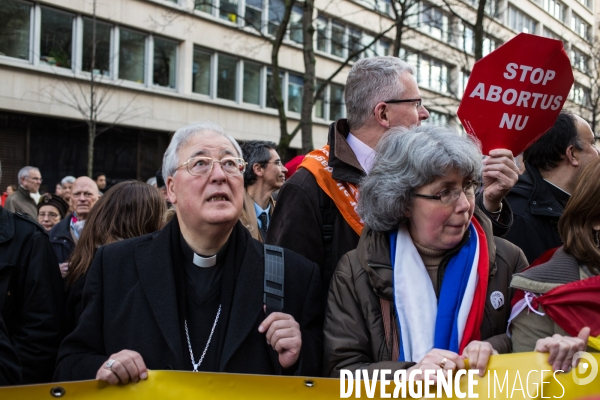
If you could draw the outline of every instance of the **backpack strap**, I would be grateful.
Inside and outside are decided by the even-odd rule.
[[[322,282],[330,282],[336,267],[337,260],[333,260],[333,247],[334,225],[337,215],[339,212],[334,202],[323,190],[319,188],[319,206],[323,223],[322,228],[322,240],[324,248],[324,269],[321,273],[322,277]],[[325,293],[327,293],[329,288],[324,286]]]
[[[380,298],[380,303],[383,321],[386,346],[391,356],[391,361],[397,361],[399,358],[399,342],[398,331],[393,313],[393,308],[391,304],[391,301]]]
[[[263,300],[266,307],[266,316],[270,315],[273,312],[280,312],[283,310],[284,300],[284,253],[283,248],[276,246],[268,245],[264,245],[264,296]]]

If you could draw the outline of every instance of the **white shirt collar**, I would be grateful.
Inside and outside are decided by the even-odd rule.
[[[358,161],[362,168],[368,175],[375,159],[375,151],[370,147],[361,141],[353,135],[350,132],[346,140],[348,144],[353,151]]]

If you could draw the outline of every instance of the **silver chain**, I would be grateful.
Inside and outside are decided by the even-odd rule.
[[[221,305],[219,305],[219,308],[207,342],[201,357],[197,363],[195,363],[195,359],[193,354],[187,323],[187,318],[184,322],[186,336],[192,364],[193,366],[193,372],[198,372],[198,368],[202,363],[208,349],[218,321],[220,316],[221,309]]]

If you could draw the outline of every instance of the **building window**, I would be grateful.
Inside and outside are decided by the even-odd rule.
[[[579,105],[584,106],[588,106],[590,98],[590,90],[577,83],[575,83],[569,92],[568,99]]]
[[[153,82],[155,85],[173,88],[176,88],[176,70],[177,42],[161,38],[155,37],[154,40],[154,51],[153,74]]]
[[[529,17],[525,14],[519,10],[509,5],[508,12],[508,23],[509,27],[518,32],[523,32],[528,33],[535,34],[537,30],[537,22]]]
[[[485,56],[495,50],[498,46],[496,40],[493,39],[488,37],[484,37],[482,45],[483,47],[483,56]]]
[[[348,38],[348,55],[355,54],[351,59],[354,61],[358,60],[363,49],[361,42],[362,38],[362,32],[358,30],[350,28]]]
[[[302,77],[288,73],[288,111],[292,112],[301,113],[302,103],[303,86],[304,82]]]
[[[303,11],[302,7],[294,6],[292,12],[290,16],[289,35],[290,40],[294,41],[294,42],[302,44],[303,42],[303,28],[302,23],[303,15]]]
[[[420,55],[413,53],[406,52],[406,61],[411,64],[417,67],[417,71],[416,78],[419,85],[441,93],[448,93],[449,91],[448,67],[443,63],[425,56]]]
[[[316,118],[320,118],[322,119],[326,118],[325,115],[325,102],[327,87],[325,87],[321,93],[315,98],[314,107],[314,114]],[[321,81],[317,80],[317,83],[315,89],[315,93],[319,92],[317,91],[325,84]]]
[[[437,39],[447,42],[449,38],[448,31],[448,16],[442,13],[439,8],[435,7],[431,4],[423,3],[423,10],[421,14],[422,22],[422,30]]]
[[[42,8],[40,48],[40,61],[50,65],[65,68],[71,68],[73,28],[73,22],[74,16],[72,15],[46,8]]]
[[[211,69],[211,55],[196,49],[194,49],[193,64],[192,71],[193,75],[192,80],[192,91],[199,94],[210,95]]]
[[[543,32],[543,36],[549,38],[558,40],[562,40],[562,38],[558,35],[552,31],[545,27],[544,26]]]
[[[95,22],[95,58],[92,72],[92,63],[94,42],[93,38],[94,34],[94,21],[84,17],[83,22],[82,71],[91,72],[95,74],[101,74],[106,76],[110,76],[110,70],[111,56],[110,52],[111,44],[111,35],[112,25],[98,21]]]
[[[194,8],[197,10],[205,12],[212,14],[213,10],[213,5],[212,0],[194,0]]]
[[[430,124],[440,126],[446,126],[448,123],[448,115],[446,114],[430,110],[429,111],[429,117],[426,121],[427,124]]]
[[[217,89],[217,97],[223,99],[236,101],[236,94],[237,60],[234,58],[219,54],[218,56]]]
[[[344,102],[344,96],[343,98],[344,90],[344,86],[335,84],[330,84],[329,107],[329,119],[334,121],[344,117],[344,109],[345,111]]]
[[[461,70],[458,75],[457,88],[457,98],[462,98],[466,89],[468,82],[470,74],[470,72],[469,71]]]
[[[583,52],[574,47],[572,47],[571,52],[571,62],[573,67],[578,69],[584,73],[588,71],[588,69],[589,57]]]
[[[564,4],[556,0],[543,0],[544,5],[544,9],[551,15],[556,18],[564,22],[564,8],[565,10]]]
[[[578,0],[581,4],[585,5],[587,8],[592,9],[592,0]]]
[[[586,40],[590,40],[590,25],[585,22],[580,16],[575,13],[572,13],[571,26],[572,30],[576,32],[580,36]]]
[[[275,35],[280,24],[283,18],[285,11],[285,3],[281,0],[269,0],[269,11],[268,34]]]
[[[316,47],[318,51],[328,52],[328,41],[327,28],[328,24],[327,19],[322,17],[318,17],[316,24],[316,31],[317,43]]]
[[[273,82],[273,75],[272,71],[269,67],[267,70],[266,94],[266,107],[271,108],[277,108],[277,103],[276,99],[274,95]],[[281,71],[279,74],[280,78],[281,94],[283,96],[284,79],[284,75]]]
[[[262,20],[263,0],[245,0],[245,25],[251,26],[260,31],[262,26]]]
[[[243,95],[242,102],[260,105],[261,83],[261,69],[262,69],[260,65],[244,62]]]
[[[219,17],[224,20],[230,21],[235,23],[237,21],[238,9],[238,4],[237,0],[220,0]]]
[[[379,56],[387,56],[391,55],[390,48],[391,50],[391,45],[389,41],[382,39],[380,39],[377,45],[376,50],[376,55]]]
[[[31,5],[11,0],[2,2],[4,3],[0,9],[0,21],[4,21],[0,26],[0,55],[28,60],[29,59],[30,25]]]
[[[344,56],[345,44],[345,26],[341,25],[334,22],[331,27],[331,54],[335,56],[342,57]]]
[[[145,67],[146,39],[146,35],[141,33],[124,29],[121,28],[119,32],[119,41],[120,45],[119,50],[119,78],[140,83],[144,83]]]

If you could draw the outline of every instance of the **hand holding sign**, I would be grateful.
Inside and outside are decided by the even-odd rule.
[[[574,80],[569,60],[561,41],[529,34],[521,33],[476,63],[474,67],[457,113],[467,133],[475,136],[481,141],[483,154],[489,154],[492,149],[507,149],[517,156],[553,125],[566,99]]]

